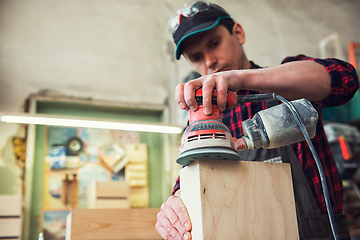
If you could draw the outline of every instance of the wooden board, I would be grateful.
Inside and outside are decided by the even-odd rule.
[[[21,238],[22,228],[22,195],[0,195],[0,238],[2,239],[6,237],[12,238],[16,237]]]
[[[22,221],[21,218],[0,218],[0,238],[5,237],[17,237],[21,236]]]
[[[160,209],[149,208],[144,209],[73,209],[67,223],[67,236],[66,240],[105,240],[103,239],[112,240],[139,240],[143,239],[152,240],[158,240],[162,239],[155,229],[155,224],[157,220],[157,214]]]
[[[129,163],[125,166],[125,181],[129,184],[130,188],[130,207],[135,208],[149,208],[149,198],[148,175],[148,154],[147,145],[142,143],[138,144],[126,144],[125,147],[126,155],[129,159]]]
[[[180,171],[181,197],[188,210],[193,226],[192,234],[194,239],[220,239],[273,240],[294,240],[299,239],[290,165],[286,163],[269,163],[241,161],[197,160]]]
[[[21,212],[22,210],[21,195],[0,195],[0,216],[21,216],[22,214]]]
[[[94,208],[110,209],[111,208],[128,208],[130,207],[129,203],[129,199],[96,199],[95,202],[95,206]]]
[[[106,182],[92,181],[89,188],[88,193],[88,208],[130,208],[129,194],[130,196],[130,189],[128,183],[121,181],[108,181]]]
[[[94,181],[96,185],[96,196],[99,197],[112,197],[117,198],[115,197],[122,198],[120,197],[128,198],[129,194],[129,186],[126,182],[118,181],[112,181],[104,182]]]

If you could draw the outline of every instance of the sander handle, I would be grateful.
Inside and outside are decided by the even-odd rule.
[[[227,99],[226,110],[231,109],[237,106],[237,104],[245,103],[250,102],[258,102],[265,101],[267,102],[276,100],[276,96],[275,93],[261,94],[242,95],[238,95],[234,92],[229,91],[228,94]],[[198,105],[203,105],[202,91],[199,89],[195,98],[196,98]],[[212,97],[212,104],[215,105],[217,104],[217,98],[215,90]]]
[[[239,104],[241,103],[254,102],[267,101],[265,102],[272,101],[276,100],[276,96],[275,93],[270,93],[268,94],[260,94],[242,95],[237,95],[237,103]]]

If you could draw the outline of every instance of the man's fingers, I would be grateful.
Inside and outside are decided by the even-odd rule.
[[[210,115],[212,112],[212,94],[214,90],[215,86],[215,82],[214,77],[210,75],[205,77],[205,81],[203,81],[203,86],[202,90],[203,96],[203,111],[205,115]]]
[[[217,102],[218,108],[220,112],[224,111],[226,107],[227,99],[228,85],[227,80],[225,77],[221,76],[219,76],[216,83],[217,97]]]
[[[198,79],[187,82],[184,86],[184,98],[187,105],[192,111],[196,111],[198,108],[198,104],[195,98],[195,91],[200,88],[202,87],[202,78],[198,78]]]
[[[163,204],[161,208],[168,222],[164,222],[164,224],[173,225],[182,236],[186,231],[188,231],[185,227],[184,223],[190,221],[187,211],[182,201],[179,197],[174,196],[170,196],[167,202]],[[187,226],[188,228],[188,223]]]
[[[170,202],[172,202],[175,204],[171,204],[173,210],[178,217],[182,225],[185,229],[186,231],[190,231],[191,229],[191,221],[189,215],[185,206],[180,198],[173,196],[172,195],[171,200],[169,197]]]
[[[164,226],[161,225],[159,221],[157,223],[156,221],[155,227],[158,232],[162,238],[166,239],[170,239],[169,238],[168,232],[165,230]]]
[[[160,211],[157,216],[158,220],[155,226],[158,232],[161,236],[162,237],[169,240],[174,239],[178,240],[183,239],[182,236],[183,234],[178,231],[176,227],[172,225],[172,224],[166,216]]]
[[[195,97],[195,90],[202,88],[203,100],[203,108],[204,114],[209,115],[212,113],[212,97],[214,89],[216,89],[217,95],[217,102],[218,108],[221,112],[225,110],[227,99],[227,92],[229,87],[228,84],[228,78],[221,74],[213,74],[209,75],[203,76],[195,80],[191,81],[187,83],[183,86],[183,92],[185,101],[187,105],[195,112],[198,108],[197,103]]]
[[[191,239],[191,234],[188,232],[191,228],[191,223],[190,218],[184,205],[182,201],[179,197],[174,196],[170,196],[168,200],[161,205],[161,210],[158,214],[157,219],[156,228],[159,234],[165,239]]]
[[[184,110],[187,110],[188,106],[186,104],[184,97],[184,84],[180,84],[176,86],[175,95],[175,99],[180,108]]]

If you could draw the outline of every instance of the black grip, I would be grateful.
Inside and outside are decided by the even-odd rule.
[[[203,96],[197,96],[194,98],[196,98],[198,105],[203,105]],[[212,96],[212,105],[216,105],[217,104],[217,100],[216,96]]]
[[[269,102],[267,101],[272,101],[276,100],[276,96],[275,93],[271,93],[269,94],[258,94],[242,95],[238,95],[237,98],[237,102],[238,104],[242,103],[253,102],[259,102],[264,101]],[[196,98],[198,105],[203,105],[203,97],[201,96],[197,96],[194,98]],[[212,104],[215,105],[217,104],[217,100],[216,96],[212,96]]]
[[[258,94],[242,95],[238,95],[237,98],[237,102],[238,104],[243,103],[251,102],[272,101],[276,100],[275,92],[270,94]]]

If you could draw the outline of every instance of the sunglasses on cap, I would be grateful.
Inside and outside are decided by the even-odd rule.
[[[184,4],[184,6],[178,10],[177,11],[174,15],[172,15],[168,22],[168,29],[170,33],[171,34],[175,34],[174,33],[178,28],[181,22],[181,16],[186,17],[192,17],[198,13],[210,10],[210,7],[214,8],[218,8],[221,11],[226,11],[219,6],[211,3],[207,1],[197,1],[195,0],[188,3]]]

